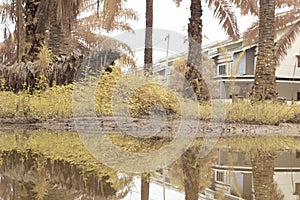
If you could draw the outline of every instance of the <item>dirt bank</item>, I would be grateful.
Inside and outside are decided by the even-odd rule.
[[[0,119],[0,130],[23,129],[46,129],[61,130],[84,131],[93,131],[112,132],[116,133],[121,131],[127,133],[140,134],[144,134],[148,132],[153,135],[168,137],[175,137],[179,132],[183,132],[193,137],[195,136],[191,133],[196,133],[196,137],[213,137],[252,136],[281,136],[300,137],[300,124],[284,123],[276,125],[254,124],[211,122],[192,119],[183,122],[181,119],[173,119],[158,121],[152,121],[152,125],[150,119],[146,118],[133,118],[129,119],[124,117],[101,117],[97,118],[85,118],[63,119],[54,119],[42,120],[30,118],[31,119],[19,118],[12,118]]]

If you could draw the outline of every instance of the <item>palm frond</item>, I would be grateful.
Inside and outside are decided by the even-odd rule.
[[[299,21],[300,13],[300,8],[296,8],[291,10],[290,10],[280,13],[275,16],[275,30],[278,31],[282,30],[287,27],[289,27],[292,23],[297,21],[298,19]],[[257,41],[258,34],[259,30],[259,23],[260,22],[256,21],[249,27],[243,35],[243,43],[246,47],[247,46]]]
[[[125,21],[130,20],[138,20],[138,13],[132,9],[128,8],[125,8],[121,0],[91,0],[87,2],[84,1],[80,7],[80,13],[92,13],[87,16],[79,18],[79,22],[80,26],[84,25],[91,30],[99,30],[104,29],[109,32],[118,29],[125,31],[132,31],[130,24]],[[99,8],[101,10],[99,13]]]
[[[277,14],[275,20],[275,26],[276,30],[278,30],[284,28],[288,26],[293,22],[297,21],[299,19],[300,15],[300,6],[299,8],[295,8],[291,10]]]
[[[237,6],[239,8],[240,8],[242,16],[243,15],[252,14],[256,16],[258,16],[258,0],[232,0],[233,4]]]
[[[87,50],[91,50],[95,48],[100,46],[103,47],[108,50],[115,50],[119,48],[123,50],[129,55],[134,55],[134,53],[132,49],[126,44],[122,42],[108,36],[103,35],[99,34],[96,34],[88,30],[84,29],[78,29],[73,34],[77,41],[79,41],[81,46]]]
[[[294,23],[282,37],[277,41],[275,49],[275,55],[278,61],[284,57],[287,53],[287,51],[292,45],[296,39],[298,34],[300,34],[300,20],[298,20],[298,21]]]
[[[222,27],[229,36],[235,40],[239,39],[239,31],[236,17],[233,11],[233,8],[231,4],[226,0],[207,0],[208,6],[214,10],[214,15],[219,21]]]
[[[174,3],[175,1],[176,6],[179,7],[182,1],[183,0],[173,0]]]
[[[258,34],[259,30],[259,21],[255,21],[245,32],[243,35],[243,45],[246,46],[247,46],[257,41]]]
[[[104,19],[104,23],[105,22],[104,26],[108,28],[106,29],[111,29],[111,24],[114,20],[119,12],[121,11],[122,7],[122,1],[120,0],[104,0],[103,11],[102,10],[105,21]]]
[[[5,24],[7,24],[15,21],[16,13],[16,9],[15,2],[10,0],[4,0],[0,5],[0,14],[1,24],[7,25]]]
[[[100,15],[100,16],[96,13],[93,14],[83,18],[78,19],[77,22],[77,28],[80,27],[81,29],[83,28],[87,30],[96,31],[101,31],[99,32],[105,31],[109,32],[114,30],[131,31],[132,31],[132,29],[129,23],[126,22],[127,16],[126,11],[123,12],[125,12],[124,15],[125,20],[124,21],[120,20],[113,20],[109,26],[106,25],[106,21],[104,17],[105,16]],[[127,17],[130,18],[131,18],[131,16]]]
[[[300,5],[300,0],[276,0],[276,8],[282,8],[289,7],[293,7],[297,8],[298,7],[299,9]]]

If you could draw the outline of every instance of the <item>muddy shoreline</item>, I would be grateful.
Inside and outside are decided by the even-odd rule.
[[[149,132],[157,133],[157,136],[173,137],[175,133],[179,131],[188,133],[196,133],[196,137],[224,137],[245,136],[243,137],[252,136],[279,136],[300,137],[300,124],[292,123],[281,123],[277,125],[234,123],[211,122],[193,119],[187,121],[183,121],[180,119],[172,119],[164,121],[152,121],[148,118],[133,118],[129,119],[124,117],[100,117],[98,118],[85,118],[63,119],[54,119],[42,120],[30,118],[10,118],[0,119],[0,131],[18,129],[43,129],[58,130],[83,131],[95,131],[100,130],[104,132],[110,132],[115,133],[119,132],[130,133],[140,133]]]

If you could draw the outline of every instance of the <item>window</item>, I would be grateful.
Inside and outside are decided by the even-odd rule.
[[[297,101],[300,101],[300,92],[297,92]]]
[[[300,157],[300,151],[297,150],[296,153],[296,158],[299,159]]]
[[[216,174],[216,181],[222,182],[226,181],[224,179],[225,173],[224,175],[224,171],[217,171]]]
[[[227,74],[231,76],[233,73],[232,71],[233,67],[233,62],[230,62],[228,72],[231,74]]]
[[[226,65],[224,64],[220,65],[218,67],[218,75],[226,75]]]
[[[232,72],[233,74],[231,75],[242,75],[246,74],[246,52],[237,52],[233,54],[233,65]]]
[[[219,171],[219,170],[215,172],[215,181],[225,183],[227,183],[227,176],[225,175],[227,175],[226,171]]]
[[[297,67],[300,68],[300,55],[297,55]]]

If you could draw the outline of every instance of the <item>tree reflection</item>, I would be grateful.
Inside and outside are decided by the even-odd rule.
[[[213,151],[204,158],[200,158],[199,151],[199,146],[194,145],[185,151],[181,158],[176,161],[169,166],[168,172],[166,176],[168,182],[173,186],[177,188],[182,191],[185,191],[185,200],[192,200],[196,199],[198,200],[199,192],[203,192],[206,188],[211,186],[212,182],[213,175],[213,171],[212,167],[216,164],[216,153],[217,152]]]
[[[268,200],[273,200],[274,186],[274,161],[276,156],[275,151],[271,151],[257,150],[258,151],[251,152],[251,158],[252,168],[253,178],[254,194],[256,199],[261,200],[259,199]]]
[[[79,198],[83,200],[94,199],[116,199],[116,192],[126,185],[128,185],[131,179],[125,177],[124,180],[116,180],[115,186],[114,188],[108,176],[99,176],[93,172],[82,172],[79,167],[63,161],[52,161],[39,154],[34,153],[29,150],[26,154],[13,150],[13,151],[2,153],[2,164],[0,170],[1,177],[0,188],[0,197],[6,200],[13,199],[31,200],[36,199],[55,200],[59,199],[72,200]]]

